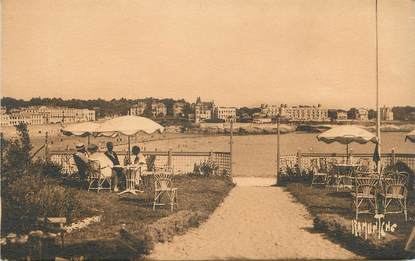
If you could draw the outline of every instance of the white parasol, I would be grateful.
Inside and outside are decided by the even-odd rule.
[[[335,142],[339,142],[339,143],[347,145],[347,158],[349,152],[348,145],[353,142],[361,144],[366,144],[364,143],[371,142],[376,143],[377,139],[375,135],[370,132],[363,129],[357,126],[351,125],[345,125],[343,126],[335,127],[318,135],[317,138],[318,140],[329,144]]]
[[[77,123],[69,125],[65,127],[62,127],[61,131],[64,135],[69,136],[75,136],[88,137],[88,145],[90,140],[89,138],[92,135],[99,129],[100,125],[99,123],[93,122],[83,122],[81,123]]]
[[[128,156],[130,159],[130,137],[142,132],[149,134],[156,132],[160,132],[160,133],[164,131],[164,127],[152,120],[144,117],[128,115],[114,118],[106,121],[102,123],[96,131],[96,134],[99,136],[113,137],[120,134],[128,136]]]

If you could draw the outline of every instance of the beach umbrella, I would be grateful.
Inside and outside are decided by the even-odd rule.
[[[353,142],[361,144],[366,144],[364,143],[371,142],[376,143],[377,139],[375,135],[357,126],[351,125],[345,125],[341,126],[335,127],[318,135],[317,138],[318,140],[329,144],[334,142],[338,142],[346,145],[347,153],[347,158],[349,150],[348,145]]]
[[[82,123],[77,123],[69,125],[65,127],[63,126],[61,129],[61,131],[64,135],[69,136],[73,136],[88,137],[88,145],[90,140],[90,136],[94,134],[99,128],[101,124],[94,122],[80,122]]]
[[[412,131],[406,135],[405,141],[408,140],[412,141],[410,142],[415,142],[415,130]]]
[[[130,137],[135,135],[141,133],[151,134],[155,132],[160,132],[160,133],[164,131],[164,127],[152,120],[147,118],[138,116],[128,115],[114,118],[106,121],[101,124],[95,133],[98,136],[114,137],[120,134],[128,137],[128,157],[130,160]]]

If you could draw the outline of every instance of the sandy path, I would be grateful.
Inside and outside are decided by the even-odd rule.
[[[302,205],[294,202],[289,193],[284,192],[282,188],[263,186],[274,183],[273,179],[251,179],[241,178],[236,181],[238,185],[233,189],[220,207],[214,212],[210,218],[197,229],[193,229],[184,235],[175,237],[173,241],[165,244],[157,244],[152,254],[146,258],[160,260],[167,259],[171,260],[196,259],[220,259],[237,258],[260,259],[290,259],[301,258],[324,259],[344,259],[357,258],[354,254],[327,240],[320,234],[312,233],[308,231],[312,226],[312,220],[308,217],[308,213]]]

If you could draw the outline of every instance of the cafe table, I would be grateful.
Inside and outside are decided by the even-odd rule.
[[[122,195],[127,193],[131,193],[132,194],[137,195],[137,193],[142,193],[143,191],[136,189],[136,185],[138,185],[140,181],[141,177],[140,176],[140,166],[138,165],[129,165],[123,166],[119,165],[115,165],[114,164],[113,169],[121,169],[123,174],[124,174],[126,182],[126,186],[125,190],[119,193],[118,194],[118,195]]]
[[[357,169],[359,166],[358,164],[346,163],[337,163],[333,165],[335,166],[335,174],[336,188],[337,192],[340,187],[344,188],[347,187],[351,189],[353,188],[353,178]]]

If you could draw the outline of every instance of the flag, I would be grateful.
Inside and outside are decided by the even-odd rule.
[[[379,144],[377,141],[375,148],[373,156],[372,160],[373,158],[373,160],[376,164],[381,160],[380,157],[379,148]]]

